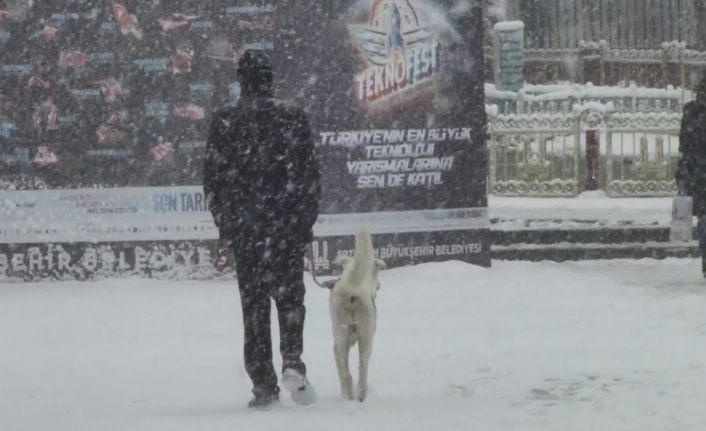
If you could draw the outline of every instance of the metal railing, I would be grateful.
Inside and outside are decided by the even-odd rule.
[[[678,138],[681,114],[672,112],[621,113],[593,106],[586,107],[576,106],[572,113],[516,114],[503,114],[489,108],[490,161],[489,172],[489,194],[501,196],[547,197],[571,197],[596,186],[612,197],[652,197],[673,195],[676,188],[673,178],[678,158]],[[597,140],[597,148],[592,148],[593,140]]]

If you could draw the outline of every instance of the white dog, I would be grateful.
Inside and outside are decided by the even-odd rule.
[[[357,341],[359,350],[359,368],[358,399],[363,402],[367,393],[367,379],[369,359],[371,355],[373,338],[376,327],[377,312],[375,302],[376,294],[379,287],[378,274],[380,270],[385,268],[385,262],[375,258],[371,235],[365,230],[359,230],[355,236],[355,248],[353,257],[338,257],[334,263],[343,267],[342,277],[335,284],[331,293],[329,302],[333,328],[335,358],[343,397],[350,400],[354,399],[352,376],[349,367],[349,351]]]

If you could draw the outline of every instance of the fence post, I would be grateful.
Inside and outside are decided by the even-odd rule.
[[[600,149],[600,141],[598,131],[597,129],[592,128],[586,130],[585,134],[586,138],[586,190],[593,191],[598,190],[599,186],[599,171]]]
[[[608,114],[605,119],[606,129],[606,191],[609,191],[613,176],[613,157],[612,140],[613,136],[612,129],[612,124],[610,115]]]

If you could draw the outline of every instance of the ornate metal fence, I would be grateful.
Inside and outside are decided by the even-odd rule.
[[[489,193],[499,196],[552,197],[572,197],[592,186],[587,181],[587,171],[597,165],[596,182],[611,197],[671,196],[675,193],[674,170],[679,159],[678,138],[681,115],[677,113],[617,113],[593,107],[568,113],[524,114],[499,114],[491,108],[489,113],[490,153]],[[597,137],[599,144],[597,151],[587,151],[587,136]]]
[[[577,117],[571,114],[538,114],[524,115],[520,114],[498,115],[490,114],[489,119],[489,130],[491,138],[490,157],[490,176],[489,181],[490,193],[501,196],[537,196],[571,197],[579,193],[579,163],[580,159]]]
[[[674,174],[679,158],[679,131],[681,114],[673,113],[663,113],[661,114],[614,114],[606,116],[605,151],[605,187],[608,194],[614,197],[653,196],[672,196],[676,189]]]

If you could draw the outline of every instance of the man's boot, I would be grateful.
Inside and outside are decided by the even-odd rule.
[[[274,390],[261,390],[257,388],[253,390],[254,397],[248,404],[249,408],[259,409],[266,408],[279,401],[279,388],[276,387]]]
[[[284,387],[291,391],[294,402],[299,405],[310,405],[316,402],[316,392],[309,382],[305,375],[302,374],[298,371],[292,368],[287,368],[283,371],[282,378],[282,383]]]

